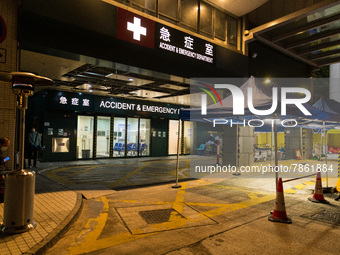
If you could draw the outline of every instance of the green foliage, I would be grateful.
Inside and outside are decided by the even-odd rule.
[[[329,66],[324,66],[319,69],[320,70],[314,71],[314,77],[317,78],[329,78]]]

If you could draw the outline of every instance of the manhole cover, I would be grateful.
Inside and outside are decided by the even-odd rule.
[[[157,224],[169,221],[170,217],[172,212],[174,212],[183,218],[185,218],[175,210],[173,209],[159,209],[157,210],[152,210],[144,211],[140,211],[139,214],[148,224]]]
[[[325,211],[325,210],[314,214],[306,215],[302,215],[305,217],[315,220],[317,220],[329,223],[334,224],[340,225],[340,214],[339,212]]]

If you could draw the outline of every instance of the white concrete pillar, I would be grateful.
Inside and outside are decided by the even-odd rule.
[[[329,91],[330,95],[329,98],[332,99],[337,100],[335,101],[340,102],[340,63],[335,63],[337,64],[331,64],[330,67],[330,86]]]

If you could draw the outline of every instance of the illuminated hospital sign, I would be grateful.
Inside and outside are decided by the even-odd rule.
[[[178,117],[181,106],[170,104],[145,101],[138,101],[129,99],[121,98],[105,97],[93,95],[64,92],[55,92],[49,91],[47,100],[48,104],[48,108],[63,110],[73,110],[79,112],[92,112],[112,114],[118,114],[124,116],[138,115],[147,117],[147,116],[171,118],[177,119]]]
[[[212,64],[214,63],[215,45],[211,43],[191,35],[172,28],[126,10],[117,7],[117,33],[116,35],[118,39],[126,41],[153,49],[165,51],[197,60]]]
[[[105,108],[118,109],[134,111],[143,112],[160,113],[173,114],[177,114],[179,113],[179,109],[169,107],[140,104],[131,103],[127,103],[111,101],[106,101],[102,100],[99,107],[101,108]]]
[[[213,64],[214,60],[214,56],[215,46],[211,43],[208,42],[201,39],[166,26],[158,23],[156,25],[155,39],[156,47],[157,48],[168,51],[176,54],[185,56],[205,62]]]

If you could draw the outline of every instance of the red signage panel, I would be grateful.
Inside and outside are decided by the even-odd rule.
[[[155,22],[146,18],[136,14],[120,8],[117,8],[117,38],[123,40],[140,45],[154,49],[155,39]]]

